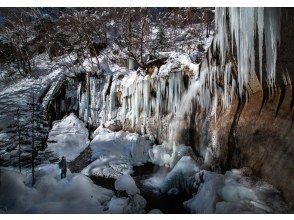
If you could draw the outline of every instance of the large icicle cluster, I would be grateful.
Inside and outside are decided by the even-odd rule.
[[[232,62],[229,54],[234,54],[237,58],[236,62],[238,74],[237,74],[239,95],[242,95],[244,88],[247,88],[250,77],[256,71],[255,62],[255,46],[258,42],[259,71],[262,80],[262,73],[267,72],[265,77],[269,86],[274,86],[276,71],[277,49],[280,36],[280,19],[281,9],[277,8],[252,8],[248,7],[244,8],[238,8],[232,7],[230,8],[217,8],[215,16],[216,18],[216,24],[218,33],[216,36],[214,43],[214,51],[219,51],[220,57],[220,62],[223,67],[225,63]],[[265,48],[266,56],[266,67],[264,72],[262,67],[263,59],[263,48]]]
[[[124,91],[122,99],[122,120],[126,119],[128,113],[131,113],[132,125],[138,122],[141,115],[146,119],[152,115],[158,117],[168,113],[173,113],[177,111],[179,107],[178,105],[182,94],[184,92],[183,77],[182,72],[171,72],[169,77],[150,77],[152,76],[139,77],[131,84],[123,84],[122,83],[123,87],[122,91]]]
[[[183,78],[185,73],[181,70],[170,72],[169,76],[145,76],[137,74],[137,72],[131,72],[127,74],[108,76],[103,79],[99,79],[95,76],[85,75],[85,82],[80,83],[78,87],[79,117],[90,124],[95,125],[100,125],[110,121],[117,121],[125,122],[127,119],[131,121],[133,126],[142,118],[144,123],[152,116],[159,118],[163,115],[174,113],[179,110],[179,105],[181,97],[185,90]]]
[[[270,88],[274,85],[276,72],[277,49],[279,41],[280,29],[280,9],[276,8],[216,8],[215,20],[217,29],[217,33],[213,41],[213,45],[209,50],[207,54],[207,58],[202,62],[198,79],[193,82],[186,93],[182,96],[181,103],[182,109],[178,113],[178,117],[182,117],[187,114],[192,114],[191,110],[195,107],[191,104],[194,103],[203,110],[210,111],[214,114],[217,106],[219,105],[225,108],[230,106],[233,97],[236,93],[240,98],[244,94],[256,72],[260,72],[260,79],[265,78]],[[255,61],[256,53],[254,48],[258,41],[258,46],[259,68],[256,68]],[[266,52],[266,62],[265,69],[263,66],[263,51]],[[266,75],[262,76],[265,71]]]

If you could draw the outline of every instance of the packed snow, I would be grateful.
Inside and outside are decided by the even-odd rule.
[[[53,125],[52,129],[49,134],[48,141],[48,149],[56,153],[59,157],[66,156],[67,161],[71,161],[75,159],[89,144],[88,134],[88,130],[83,122],[79,119],[72,113],[70,115],[59,121],[55,121]]]
[[[145,137],[135,133],[123,132],[125,131],[113,132],[104,128],[99,128],[94,132],[95,138],[91,141],[90,146],[92,153],[91,161],[94,161],[81,172],[87,175],[91,175],[105,177],[117,178],[121,175],[133,173],[132,166],[136,166],[141,165],[149,161],[148,150],[152,147],[152,142]]]
[[[168,55],[168,59],[166,63],[167,64],[162,65],[159,70],[157,74],[160,76],[169,76],[173,69],[182,69],[187,68],[193,72],[195,74],[199,73],[198,72],[199,65],[192,62],[190,56],[186,53],[172,52],[170,53],[162,53],[165,55],[169,54]]]

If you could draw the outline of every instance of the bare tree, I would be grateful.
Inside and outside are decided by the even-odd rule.
[[[21,149],[21,133],[20,118],[20,110],[18,107],[17,112],[17,126],[18,142],[18,164],[20,174],[21,172],[21,167],[22,169],[21,162],[21,152],[22,154]]]
[[[20,75],[24,76],[30,74],[31,74],[33,65],[32,60],[32,52],[30,49],[29,42],[31,37],[32,29],[31,16],[32,18],[31,10],[26,9],[20,10],[15,10],[10,11],[14,15],[13,19],[9,18],[9,17],[5,19],[5,24],[2,28],[1,34],[4,39],[11,44],[15,51],[14,58],[15,63],[18,71]]]
[[[203,15],[203,23],[206,27],[206,37],[208,38],[210,34],[211,26],[214,19],[214,13],[210,10],[212,9],[207,8],[205,10],[204,8]]]

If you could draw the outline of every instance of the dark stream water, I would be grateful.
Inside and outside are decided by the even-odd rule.
[[[170,214],[174,214],[189,213],[183,206],[183,202],[191,198],[191,194],[185,193],[187,192],[182,192],[177,195],[159,194],[148,188],[143,185],[143,181],[150,177],[159,170],[159,167],[151,163],[147,163],[141,166],[133,167],[134,173],[130,175],[132,176],[141,192],[140,194],[145,198],[147,202],[146,208],[146,213],[153,209],[160,209],[164,213]],[[117,193],[114,186],[115,179],[111,178],[107,178],[91,176],[92,181],[96,184],[101,186],[112,190]]]

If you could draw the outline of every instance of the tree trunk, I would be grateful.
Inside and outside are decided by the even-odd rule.
[[[35,145],[34,147],[35,141],[35,133],[34,129],[35,123],[35,100],[34,95],[33,93],[33,97],[32,114],[32,153],[31,158],[32,174],[32,186],[34,186],[35,182],[35,166],[34,162],[35,158]]]
[[[20,122],[20,118],[19,107],[17,110],[17,124],[18,140],[18,161],[19,171],[21,174],[21,145],[20,141],[21,142],[20,138],[21,134]]]

